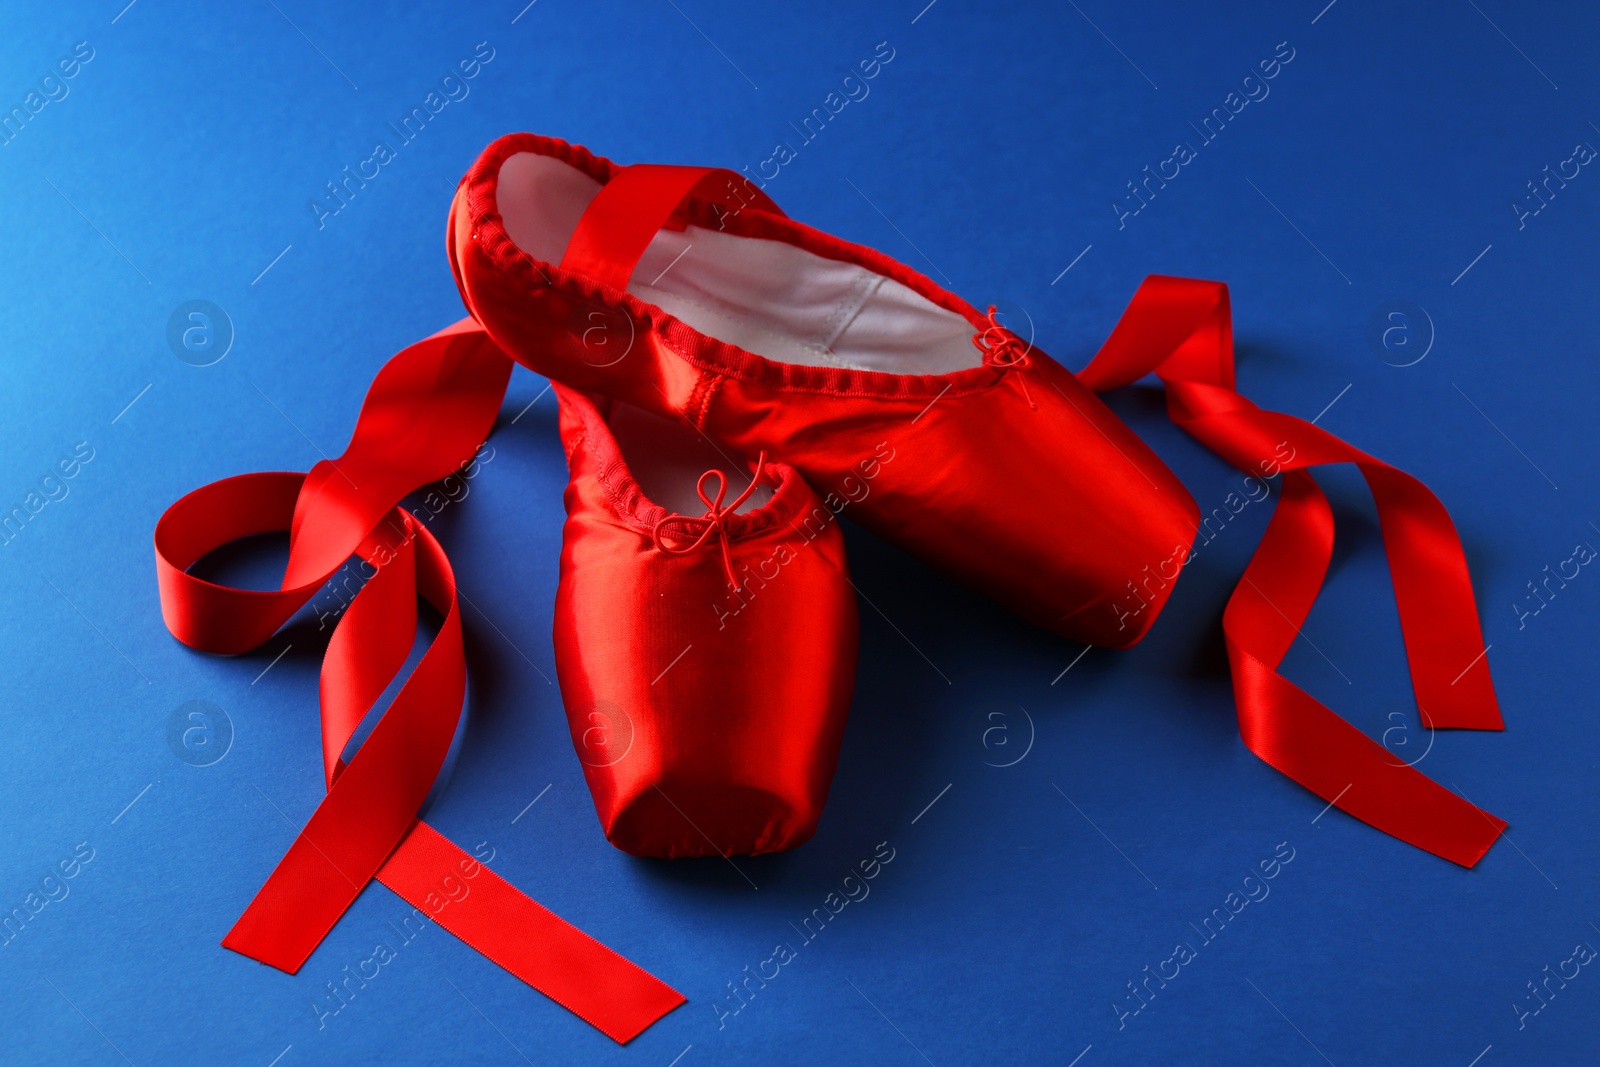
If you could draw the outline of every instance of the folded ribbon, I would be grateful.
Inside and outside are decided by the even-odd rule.
[[[511,360],[468,318],[396,354],[374,379],[345,454],[317,464],[309,474],[261,473],[225,479],[195,490],[170,507],[154,531],[163,619],[179,641],[208,652],[243,653],[265,642],[354,554],[374,570],[337,624],[324,657],[320,680],[326,796],[223,945],[293,974],[374,877],[468,944],[616,1040],[624,1043],[684,1001],[685,997],[525,896],[416,817],[444,761],[463,707],[466,673],[454,575],[444,551],[422,523],[396,505],[405,494],[463,467],[488,435],[510,378]],[[187,572],[196,559],[231,540],[286,529],[291,533],[288,563],[278,591],[222,587]],[[419,594],[444,618],[438,633],[374,728],[347,763],[341,756],[362,720],[403,667],[415,639]]]
[[[1153,371],[1166,386],[1169,417],[1231,464],[1250,473],[1283,470],[1282,497],[1260,545],[1225,610],[1223,624],[1241,733],[1247,747],[1275,768],[1346,812],[1412,845],[1471,868],[1508,825],[1409,767],[1276,671],[1323,586],[1334,540],[1331,505],[1307,468],[1328,463],[1353,462],[1365,477],[1377,507],[1421,722],[1429,728],[1503,729],[1459,535],[1442,504],[1420,481],[1299,418],[1262,410],[1235,392],[1230,304],[1224,283],[1152,275],[1141,286],[1099,353],[1077,377],[1096,392],[1126,385]]]

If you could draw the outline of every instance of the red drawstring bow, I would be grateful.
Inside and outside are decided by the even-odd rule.
[[[724,517],[736,512],[752,495],[762,476],[767,455],[763,449],[760,454],[750,483],[736,499],[724,507],[722,502],[728,488],[728,480],[723,471],[716,468],[705,471],[696,482],[696,493],[708,509],[704,515],[695,517],[672,514],[663,515],[655,524],[652,533],[655,543],[661,551],[676,555],[689,553],[699,548],[714,534],[718,537],[725,571],[733,592],[739,592],[741,587],[734,569],[729,535]],[[699,527],[699,534],[691,541],[671,546],[663,537],[663,526]],[[714,476],[719,485],[714,496],[707,495],[706,481]]]
[[[1011,331],[999,323],[997,307],[991,304],[987,309],[986,318],[989,324],[986,329],[973,335],[974,344],[986,352],[988,365],[1005,369],[1026,370],[1033,365],[1026,345]],[[1033,402],[1025,379],[1019,374],[1016,379],[1031,409],[1037,410],[1037,405]]]

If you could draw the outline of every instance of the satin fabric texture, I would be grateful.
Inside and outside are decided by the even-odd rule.
[[[668,858],[766,853],[796,847],[815,833],[833,776],[853,689],[857,647],[856,603],[838,523],[815,525],[822,501],[793,467],[764,462],[757,480],[771,488],[770,500],[739,514],[724,482],[714,494],[701,485],[705,516],[673,514],[644,494],[606,422],[611,402],[557,385],[560,430],[570,469],[554,625],[556,665],[569,725],[603,832],[615,846],[635,855]]]

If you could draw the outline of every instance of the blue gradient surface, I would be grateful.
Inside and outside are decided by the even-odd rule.
[[[548,0],[390,8],[259,0],[222,8],[192,0],[8,5],[0,48],[0,110],[24,109],[0,137],[0,508],[42,503],[0,549],[5,773],[0,779],[0,908],[46,901],[0,948],[0,1062],[22,1064],[627,1063],[1480,1064],[1592,1064],[1600,974],[1566,960],[1600,940],[1596,618],[1600,569],[1545,588],[1545,575],[1600,539],[1594,406],[1600,180],[1574,146],[1600,146],[1593,7],[1470,0],[1397,7],[1363,0],[1188,5],[903,3],[788,6],[755,19],[746,5],[687,0],[630,5]],[[461,316],[442,241],[454,183],[494,136],[523,129],[570,138],[618,160],[749,166],[791,215],[899,257],[979,304],[1000,303],[1069,367],[1085,364],[1147,272],[1221,278],[1232,286],[1243,392],[1262,405],[1301,415],[1419,476],[1447,503],[1466,543],[1508,730],[1430,736],[1418,724],[1371,502],[1352,470],[1329,473],[1340,530],[1331,581],[1284,666],[1289,677],[1437,780],[1510,821],[1510,835],[1468,872],[1356,823],[1254,758],[1239,741],[1219,628],[1221,610],[1271,511],[1253,502],[1201,551],[1151,636],[1132,652],[1087,651],[1032,629],[853,526],[846,534],[862,602],[861,673],[837,779],[819,835],[792,855],[665,864],[627,858],[602,840],[560,710],[549,639],[565,471],[545,382],[519,369],[481,474],[435,523],[469,598],[470,724],[430,820],[529,894],[686,992],[690,1002],[622,1049],[435,927],[402,937],[407,905],[374,884],[294,978],[217,945],[322,797],[315,688],[323,641],[316,609],[250,656],[210,658],[176,644],[159,619],[149,534],[165,506],[200,483],[249,470],[300,470],[343,449],[368,382],[388,354]],[[1157,393],[1133,388],[1112,400],[1211,510],[1243,480],[1166,422]],[[167,337],[173,311],[200,299],[223,309],[232,344],[178,359]],[[894,858],[809,941],[797,929],[879,845]],[[331,1014],[313,1002],[382,941],[396,956]],[[393,154],[337,213],[311,205],[382,140]],[[1142,204],[1126,188],[1172,161],[1181,142],[1192,156]],[[836,90],[851,101],[808,141],[795,127]],[[390,129],[434,91],[444,103],[408,142]],[[794,950],[775,978],[730,992],[783,942]],[[224,562],[265,583],[280,545]],[[1277,872],[1236,915],[1226,904],[1264,861]],[[844,78],[883,41],[894,55],[869,83]],[[1175,979],[1143,986],[1183,942],[1191,952]],[[441,82],[461,60],[488,55],[468,82]]]

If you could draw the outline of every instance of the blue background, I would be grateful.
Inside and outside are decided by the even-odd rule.
[[[1600,975],[1585,969],[1521,1027],[1514,1004],[1581,942],[1599,946],[1595,620],[1600,580],[1588,567],[1520,627],[1515,604],[1581,542],[1600,546],[1594,418],[1598,185],[1588,167],[1521,228],[1510,204],[1581,141],[1600,146],[1595,12],[1587,5],[1349,0],[1195,5],[791,4],[754,22],[745,5],[713,2],[436,4],[415,13],[297,1],[13,3],[0,38],[0,99],[9,109],[82,39],[95,57],[0,153],[0,501],[9,510],[80,440],[95,456],[0,554],[6,772],[0,779],[0,907],[19,906],[49,866],[86,841],[95,857],[0,955],[0,1058],[9,1063],[705,1063],[1592,1063]],[[1199,554],[1151,637],[1127,653],[1082,649],[1027,627],[852,526],[847,537],[864,603],[860,680],[831,802],[816,839],[788,856],[662,864],[624,857],[600,835],[559,707],[549,638],[564,477],[549,395],[519,369],[483,473],[435,525],[478,612],[466,613],[474,691],[458,766],[429,818],[466,848],[488,841],[501,875],[686,992],[690,1002],[622,1049],[435,927],[424,932],[320,1030],[310,999],[410,911],[382,886],[369,888],[295,978],[217,946],[319,800],[315,617],[235,661],[179,646],[159,620],[149,532],[167,504],[199,484],[242,471],[304,468],[343,447],[369,379],[388,354],[460,316],[441,241],[449,192],[485,143],[514,129],[565,136],[619,160],[755,166],[883,40],[895,59],[767,188],[792,215],[906,260],[978,303],[1001,302],[1069,367],[1086,363],[1146,272],[1221,278],[1232,285],[1243,390],[1261,405],[1302,415],[1423,478],[1449,506],[1467,546],[1508,730],[1428,736],[1417,724],[1371,502],[1350,470],[1330,471],[1340,536],[1330,583],[1284,667],[1290,677],[1423,770],[1511,822],[1510,836],[1467,872],[1352,820],[1256,760],[1239,742],[1218,624],[1270,510],[1253,504]],[[320,231],[308,203],[483,41],[495,59]],[[1164,191],[1120,228],[1111,204],[1285,40],[1295,58]],[[712,1007],[883,841],[895,852],[878,879],[736,1015]],[[1210,510],[1241,478],[1167,424],[1153,390],[1113,399]],[[176,359],[165,335],[174,308],[196,298],[223,306],[237,334],[225,359],[201,369]],[[190,699],[223,707],[235,736],[220,763],[189,766],[167,744],[168,718]],[[1210,945],[1190,931],[1283,842],[1295,858]],[[1199,956],[1135,1016],[1112,1007],[1183,939]],[[1414,304],[1388,349],[1369,340],[1369,320],[1389,300]],[[233,563],[267,581],[271,551]]]

